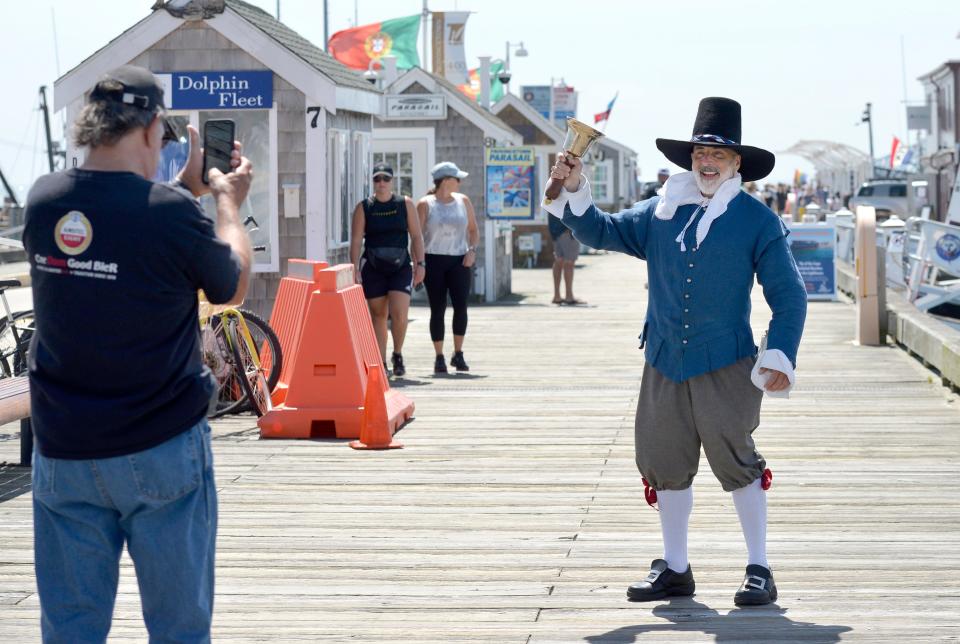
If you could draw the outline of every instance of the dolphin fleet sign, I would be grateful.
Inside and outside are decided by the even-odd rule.
[[[164,87],[165,103],[169,109],[178,110],[204,109],[208,110],[221,109],[229,110],[248,109],[270,109],[273,103],[272,90],[272,81],[273,73],[269,71],[206,71],[194,72],[157,73],[156,76]]]

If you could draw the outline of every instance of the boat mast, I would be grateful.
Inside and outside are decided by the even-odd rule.
[[[46,95],[46,86],[39,87],[40,103],[40,108],[43,114],[47,146],[47,153],[49,169],[51,173],[55,171],[55,156],[58,152],[58,146],[55,145],[52,139],[50,124],[49,112]]]

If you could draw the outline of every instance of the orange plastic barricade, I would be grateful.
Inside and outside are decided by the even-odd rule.
[[[365,409],[365,398],[379,391],[386,409],[387,426],[391,435],[413,414],[415,404],[405,396],[389,387],[362,287],[355,284],[353,264],[342,265],[316,270],[312,276],[316,280],[308,294],[300,327],[286,317],[297,313],[293,291],[302,285],[286,283],[289,278],[282,280],[271,326],[277,316],[277,332],[286,324],[299,329],[299,337],[290,351],[281,337],[284,359],[282,382],[275,396],[275,408],[259,419],[261,438],[359,438]],[[379,370],[378,377],[370,377],[369,372]],[[283,300],[285,313],[279,313]]]
[[[270,319],[268,323],[277,335],[280,344],[282,355],[287,358],[282,366],[280,378],[271,396],[273,405],[278,406],[285,401],[290,379],[292,359],[298,350],[310,294],[317,288],[319,281],[319,272],[329,266],[328,262],[297,259],[289,259],[288,264],[288,275],[282,278]],[[269,364],[264,364],[264,368],[269,368]]]

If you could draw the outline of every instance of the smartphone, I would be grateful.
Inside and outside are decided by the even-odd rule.
[[[203,165],[202,180],[205,184],[209,184],[208,170],[215,167],[224,173],[228,173],[232,170],[231,163],[231,157],[234,146],[236,131],[235,121],[229,119],[206,120],[203,135]]]

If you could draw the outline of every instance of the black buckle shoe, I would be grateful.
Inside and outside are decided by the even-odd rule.
[[[399,353],[393,352],[391,360],[393,369],[392,370],[394,377],[402,377],[406,373],[402,355]]]
[[[629,586],[627,590],[628,599],[632,601],[652,601],[671,596],[692,596],[695,591],[695,584],[690,565],[685,572],[679,573],[669,568],[666,561],[662,559],[657,559],[652,562],[649,575],[642,581]]]
[[[469,371],[469,366],[466,364],[462,350],[455,353],[450,362],[451,366],[455,367],[457,371]]]
[[[444,357],[442,354],[436,356],[434,368],[434,374],[445,374],[448,372]]]
[[[734,601],[737,606],[755,606],[764,605],[776,601],[778,594],[771,571],[760,565],[752,564],[747,566],[744,580],[735,595]]]

